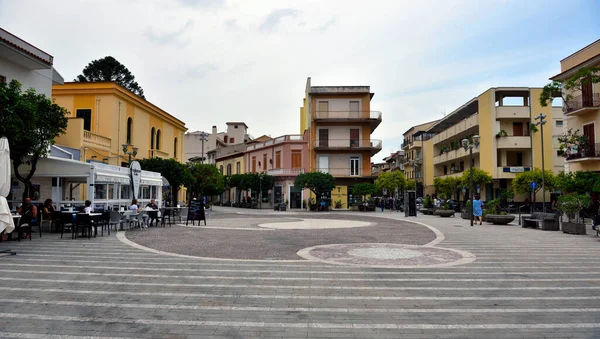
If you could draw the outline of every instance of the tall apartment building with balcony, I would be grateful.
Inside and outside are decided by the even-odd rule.
[[[425,167],[431,170],[425,174],[426,194],[434,194],[433,179],[437,177],[462,176],[462,172],[469,169],[469,153],[462,148],[460,140],[476,135],[480,135],[480,144],[478,148],[473,149],[473,167],[482,169],[492,176],[494,182],[480,188],[480,193],[483,200],[490,200],[498,196],[498,190],[510,188],[512,179],[520,172],[529,171],[534,167],[541,168],[542,159],[541,132],[530,133],[530,124],[535,122],[534,117],[540,113],[547,115],[547,123],[544,127],[544,149],[545,169],[552,170],[556,173],[562,169],[562,159],[556,156],[558,149],[556,126],[562,131],[563,114],[560,107],[541,107],[538,99],[541,92],[541,88],[514,87],[490,88],[434,124],[426,132],[435,135],[425,143],[424,148],[427,158]],[[522,201],[526,197],[522,196],[515,199]]]
[[[417,197],[423,197],[424,191],[423,178],[425,174],[424,157],[423,150],[424,142],[430,139],[433,135],[433,134],[425,132],[437,122],[437,120],[414,126],[409,129],[403,134],[404,140],[401,146],[404,153],[402,168],[404,175],[406,179],[415,181]]]
[[[332,202],[341,201],[344,208],[348,206],[354,199],[352,195],[352,186],[359,183],[372,182],[374,178],[371,173],[371,157],[381,151],[382,145],[380,140],[371,139],[371,135],[382,121],[381,112],[371,111],[371,100],[374,95],[370,90],[370,86],[312,86],[310,77],[307,80],[303,105],[300,110],[300,131],[308,141],[307,164],[307,171],[320,171],[332,174],[335,179],[336,187],[331,193]]]
[[[565,116],[564,131],[571,129],[574,131],[579,130],[581,134],[585,136],[587,140],[587,144],[583,149],[569,150],[565,163],[565,171],[571,171],[571,172],[583,170],[600,171],[600,137],[598,134],[598,124],[600,124],[600,83],[593,84],[592,82],[588,82],[576,93],[571,93],[573,96],[572,100],[564,104],[563,108]],[[576,52],[560,61],[561,67],[561,73],[551,78],[551,80],[566,80],[570,78],[582,67],[600,67],[600,39]]]

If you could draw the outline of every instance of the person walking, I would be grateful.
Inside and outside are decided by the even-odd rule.
[[[476,223],[478,218],[479,218],[480,225],[482,225],[482,212],[483,204],[478,194],[473,201],[472,205],[474,222]]]

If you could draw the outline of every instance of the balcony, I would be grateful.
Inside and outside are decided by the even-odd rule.
[[[514,179],[518,173],[527,172],[531,170],[531,167],[527,166],[528,167],[518,166],[500,166],[502,167],[497,167],[497,179]]]
[[[496,109],[496,119],[530,119],[530,106],[497,106]]]
[[[371,126],[371,131],[374,131],[379,125],[382,121],[382,113],[378,111],[330,111],[324,112],[318,111],[315,112],[314,121],[317,122],[338,122],[342,121],[347,122],[364,122],[369,121]]]
[[[378,153],[382,148],[382,144],[381,140],[372,139],[368,140],[342,139],[328,139],[326,140],[318,140],[313,143],[314,150],[321,151],[339,150],[342,151],[354,150],[356,151],[367,150],[371,150],[371,156]]]
[[[111,138],[105,137],[95,133],[89,131],[83,130],[83,142],[84,146],[89,148],[107,151],[110,151],[111,147]]]
[[[279,169],[269,169],[267,170],[267,174],[274,176],[296,176],[299,174],[304,173],[304,169],[302,168],[295,168],[289,169],[285,168],[281,168]]]
[[[261,143],[253,144],[246,147],[246,150],[249,151],[271,146],[285,142],[301,142],[305,139],[303,135],[284,135],[271,140],[266,141]]]
[[[439,164],[458,159],[464,157],[469,156],[469,152],[464,150],[465,149],[461,147],[461,148],[442,153],[442,154],[434,157],[433,160],[434,165],[435,165]],[[473,148],[473,154],[475,154],[479,153],[479,148],[475,148],[474,150]]]
[[[170,158],[169,153],[160,150],[154,149],[148,150],[149,158],[154,158],[154,157],[158,158],[169,159]]]
[[[352,173],[351,172],[349,167],[344,167],[346,168],[329,168],[325,170],[326,169],[316,169],[316,171],[322,171],[320,172],[328,173],[335,177],[361,177],[366,175],[368,176],[372,176],[372,174],[370,173],[365,174],[363,170],[359,168],[358,172]]]
[[[478,114],[476,113],[443,131],[434,136],[433,139],[434,145],[439,143],[455,137],[459,135],[466,135],[468,130],[472,130],[475,135],[477,132],[479,123],[478,118]]]
[[[497,140],[497,149],[527,149],[531,148],[531,138],[528,136],[505,136],[503,137],[499,137],[495,140]]]
[[[566,162],[573,162],[596,161],[600,161],[600,144],[596,143],[596,144],[585,146],[581,151],[569,154],[566,158]]]
[[[574,97],[571,101],[570,99],[565,106],[565,114],[570,116],[581,115],[594,112],[598,112],[600,108],[600,93],[592,93],[594,95],[585,97],[581,96]]]

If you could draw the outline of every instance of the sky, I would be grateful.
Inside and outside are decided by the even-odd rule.
[[[372,1],[202,0],[106,0],[68,1],[0,0],[0,26],[54,56],[55,67],[67,81],[72,81],[90,61],[111,55],[132,72],[143,89],[147,100],[185,122],[189,131],[202,130],[209,131],[214,124],[223,132],[228,121],[244,121],[249,127],[249,133],[256,137],[266,134],[273,137],[299,133],[299,108],[302,102],[307,77],[311,77],[313,86],[344,85],[369,85],[375,94],[370,109],[382,112],[383,122],[370,137],[383,140],[383,150],[371,160],[376,162],[400,148],[403,133],[412,126],[440,118],[491,87],[512,86],[542,87],[549,77],[560,72],[560,60],[600,38],[600,1],[596,0],[518,0]]]

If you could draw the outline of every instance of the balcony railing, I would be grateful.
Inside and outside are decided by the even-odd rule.
[[[600,156],[600,143],[595,144],[587,145],[577,152],[569,154],[566,158],[567,161],[586,160],[599,160]]]
[[[316,148],[376,148],[381,149],[382,145],[381,140],[373,139],[368,140],[346,139],[322,139],[320,140],[316,140],[313,145]]]
[[[596,108],[600,107],[600,93],[593,93],[593,95],[584,97],[580,96],[575,97],[567,102],[565,109],[566,113],[571,113],[584,108]]]
[[[294,168],[290,169],[286,168],[281,168],[279,169],[269,169],[267,170],[267,174],[274,176],[296,176],[299,174],[304,173],[304,169],[302,168]]]
[[[501,149],[508,148],[531,148],[531,138],[528,136],[504,136],[497,138],[497,148]]]
[[[382,120],[382,113],[378,111],[329,111],[325,112],[321,111],[317,111],[315,114],[315,119],[341,119],[345,120],[356,119],[365,119]]]
[[[89,131],[83,130],[83,137],[84,145],[93,148],[97,148],[105,150],[110,152],[111,144],[111,138],[105,137],[95,133]]]
[[[300,142],[304,140],[304,139],[303,135],[284,135],[268,141],[247,146],[246,149],[248,151],[259,149],[277,144],[285,142]]]
[[[350,168],[349,167],[331,168],[331,167],[327,169],[316,169],[316,171],[325,172],[323,173],[328,173],[335,177],[359,177],[365,175],[370,175],[370,173],[364,173],[361,168],[357,169],[357,171],[352,172]]]
[[[159,158],[168,159],[169,157],[169,153],[159,150],[155,149],[151,149],[150,151],[149,149],[149,158],[153,158],[155,157]]]

